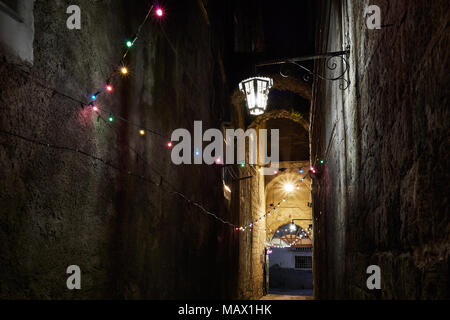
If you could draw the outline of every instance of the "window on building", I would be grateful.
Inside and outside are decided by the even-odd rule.
[[[310,256],[295,256],[295,268],[298,269],[312,269],[312,257]]]

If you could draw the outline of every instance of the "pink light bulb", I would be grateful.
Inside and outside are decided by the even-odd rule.
[[[157,8],[156,13],[156,14],[158,17],[162,17],[164,13],[162,9],[161,8]]]

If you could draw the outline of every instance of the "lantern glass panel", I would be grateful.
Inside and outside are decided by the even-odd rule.
[[[255,77],[242,81],[239,85],[240,90],[246,95],[247,106],[251,115],[258,115],[263,114],[266,108],[267,104],[269,90],[273,84],[273,80],[270,78],[259,77]]]

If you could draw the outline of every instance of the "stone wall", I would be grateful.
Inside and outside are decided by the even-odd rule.
[[[220,168],[215,166],[173,166],[165,139],[147,132],[145,136],[140,136],[137,127],[118,121],[108,124],[106,113],[99,117],[88,108],[82,108],[78,100],[86,101],[95,88],[99,88],[120,59],[125,40],[133,34],[144,17],[147,1],[93,1],[81,0],[74,3],[63,1],[36,1],[34,11],[35,33],[33,66],[9,63],[3,53],[0,65],[0,203],[0,298],[54,299],[117,298],[133,299],[144,298],[216,298],[235,297],[237,284],[238,244],[234,231],[168,190],[177,190],[219,216],[228,220],[235,219],[224,202]],[[151,18],[128,56],[129,76],[114,83],[114,93],[97,99],[100,106],[168,137],[175,128],[186,128],[192,132],[193,120],[202,120],[204,128],[219,127],[228,104],[229,95],[219,60],[226,47],[224,33],[226,4],[211,4],[208,10],[212,23],[208,24],[197,1],[192,0],[187,2],[169,1],[170,13],[161,23]],[[69,291],[66,287],[66,268],[74,263],[82,269],[82,291]],[[69,4],[78,4],[82,12],[82,30],[66,29],[66,9]],[[85,152],[105,161],[86,156],[76,150]],[[139,179],[128,172],[145,178]]]
[[[243,299],[252,299],[261,297],[264,293],[265,287],[264,281],[265,273],[265,248],[264,241],[266,236],[265,219],[261,219],[258,223],[254,225],[251,231],[249,229],[237,232],[239,239],[239,265],[238,276],[237,297]],[[235,192],[240,196],[234,198],[236,211],[239,217],[239,224],[245,226],[255,221],[260,217],[264,215],[265,208],[264,177],[256,167],[246,166],[246,169],[239,169],[239,174],[241,178],[253,176],[250,178],[235,182],[234,187],[239,191]]]
[[[315,295],[319,298],[390,299],[449,298],[449,246],[450,229],[448,209],[449,126],[448,89],[448,25],[450,8],[448,1],[334,1],[321,1],[317,51],[322,52],[343,50],[350,45],[350,88],[344,91],[339,90],[339,83],[316,80],[314,84],[311,123],[311,157],[313,164],[317,164],[317,158],[325,159],[324,165],[318,165],[318,174],[313,183],[313,213],[315,221],[314,265]],[[367,30],[364,15],[365,7],[371,3],[381,8],[382,28],[378,30]],[[366,268],[373,263],[381,268],[381,290],[368,290],[366,286]],[[320,64],[316,64],[316,72],[332,74]]]

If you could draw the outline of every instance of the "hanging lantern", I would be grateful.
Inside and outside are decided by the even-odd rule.
[[[239,85],[239,89],[246,95],[247,104],[250,114],[255,116],[263,114],[265,111],[267,104],[269,90],[273,85],[273,79],[264,77],[254,77],[242,81]]]

